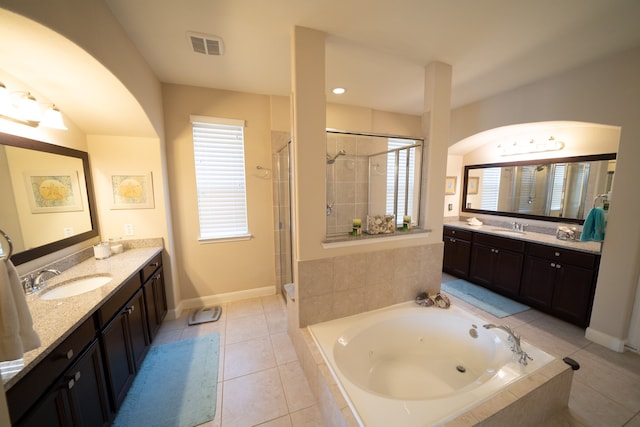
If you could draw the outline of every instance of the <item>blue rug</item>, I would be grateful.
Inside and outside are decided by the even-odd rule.
[[[213,420],[216,410],[219,355],[219,334],[215,333],[190,339],[152,347],[149,351],[113,423],[114,427],[146,426],[163,427],[191,427]]]
[[[441,290],[491,314],[496,317],[501,318],[515,314],[529,309],[530,307],[497,294],[491,291],[463,280],[459,279],[451,282],[442,283]]]

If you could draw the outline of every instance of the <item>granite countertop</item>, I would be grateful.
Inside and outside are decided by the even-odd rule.
[[[41,339],[41,347],[24,353],[24,368],[9,378],[3,378],[5,391],[10,388],[58,345],[110,298],[125,283],[156,255],[162,251],[162,247],[143,247],[129,250],[102,260],[97,260],[92,257],[64,271],[61,275],[46,279],[47,286],[41,291],[26,297],[33,321],[35,329]],[[97,289],[76,296],[55,300],[43,300],[39,298],[41,294],[61,283],[76,278],[91,275],[111,275],[112,281]]]
[[[443,224],[447,226],[461,229],[504,237],[563,248],[575,250],[599,255],[601,252],[601,243],[591,241],[587,242],[566,240],[562,240],[558,239],[553,235],[535,232],[526,231],[523,233],[513,232],[508,228],[484,224],[480,226],[471,226],[465,221],[451,221]]]

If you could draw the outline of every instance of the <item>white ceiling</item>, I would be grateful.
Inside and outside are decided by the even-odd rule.
[[[635,0],[281,0],[105,0],[161,81],[165,82],[265,94],[290,95],[290,32],[295,25],[327,32],[327,97],[329,101],[409,114],[422,114],[424,67],[431,62],[440,61],[453,65],[452,106],[460,106],[640,44],[640,2]],[[226,50],[223,56],[215,57],[192,53],[186,36],[188,30],[222,37]],[[335,86],[347,87],[347,93],[339,98],[328,91]]]
[[[134,43],[162,82],[284,96],[290,95],[290,33],[296,25],[327,32],[327,101],[362,106],[381,110],[420,115],[423,108],[424,66],[436,60],[453,65],[452,106],[457,107],[629,48],[640,46],[640,0],[235,0],[105,0]],[[0,70],[15,76],[57,105],[85,134],[154,136],[154,131],[139,105],[121,82],[77,46],[45,27],[0,8]],[[222,37],[226,50],[223,56],[215,57],[192,53],[186,34],[188,30]],[[334,86],[346,86],[347,93],[339,97],[328,92]]]

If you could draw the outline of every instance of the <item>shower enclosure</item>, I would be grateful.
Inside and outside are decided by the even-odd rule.
[[[280,288],[280,292],[285,295],[284,285],[293,282],[292,259],[291,220],[291,195],[290,191],[291,175],[291,167],[290,163],[291,155],[291,142],[289,141],[274,154],[273,163],[275,171],[274,182],[274,188],[276,219],[276,254],[277,258],[276,267],[277,282]]]
[[[327,131],[326,142],[326,236],[343,235],[351,230],[353,219],[361,219],[364,225],[367,215],[394,215],[397,228],[402,225],[404,216],[411,216],[413,225],[418,225],[422,154],[422,140],[383,135]]]

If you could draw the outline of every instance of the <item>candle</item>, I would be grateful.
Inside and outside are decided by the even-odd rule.
[[[361,219],[359,218],[355,218],[357,219],[353,219],[352,235],[356,236],[360,236],[361,234]]]
[[[356,227],[360,227],[361,225],[361,219],[357,218],[355,219],[353,219],[353,226]]]
[[[410,230],[411,228],[411,216],[407,215],[406,214],[403,218],[403,230],[406,231]]]

